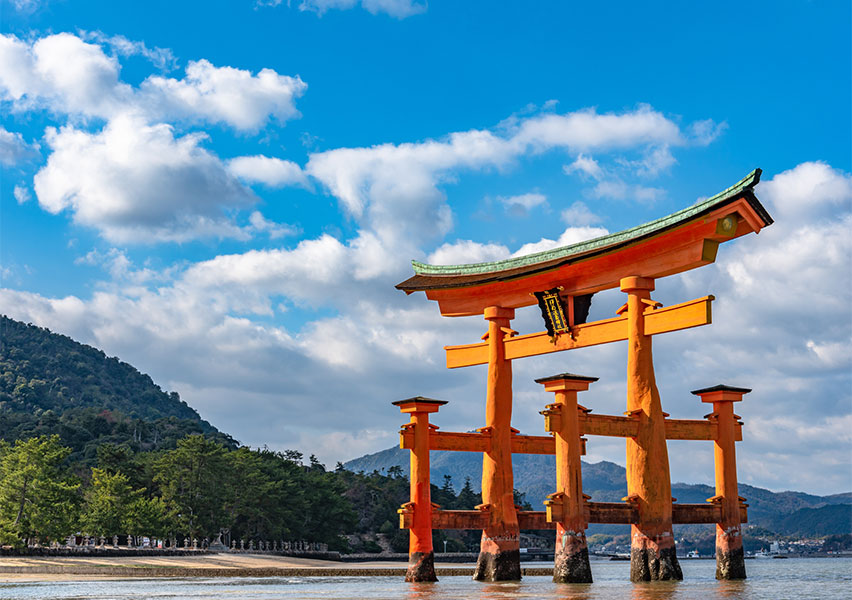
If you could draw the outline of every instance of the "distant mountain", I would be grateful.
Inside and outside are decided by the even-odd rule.
[[[741,483],[739,487],[740,495],[747,498],[749,523],[780,533],[821,536],[839,533],[852,533],[851,512],[852,493],[818,496],[795,491],[775,492]],[[513,467],[515,486],[537,510],[542,508],[542,503],[546,496],[554,491],[555,457],[543,455],[513,455]],[[480,453],[435,451],[430,454],[432,482],[442,486],[444,475],[450,475],[457,490],[462,486],[466,477],[470,477],[472,486],[478,492],[481,484],[482,457]],[[626,495],[626,475],[624,467],[607,461],[595,463],[583,463],[583,490],[595,501],[618,501]],[[356,472],[386,472],[391,466],[400,466],[407,474],[409,463],[409,451],[395,447],[348,461],[343,465],[346,469]],[[702,503],[715,494],[713,486],[699,484],[672,483],[672,494],[681,503]],[[623,526],[594,526],[594,531],[612,533]]]
[[[92,464],[98,445],[107,442],[127,445],[137,451],[174,447],[176,440],[190,433],[203,433],[233,448],[235,442],[205,421],[174,392],[166,393],[146,375],[116,358],[107,356],[101,351],[45,329],[0,316],[0,438],[9,441],[44,434],[59,434],[64,444],[73,449],[72,459]]]

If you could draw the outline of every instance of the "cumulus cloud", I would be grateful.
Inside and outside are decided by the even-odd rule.
[[[7,166],[11,166],[35,156],[35,147],[26,142],[21,134],[17,132],[10,132],[0,125],[0,164]]]
[[[253,76],[250,71],[229,67],[218,67],[203,59],[198,61],[190,61],[186,69],[186,76],[181,80],[156,76],[149,77],[140,86],[140,103],[145,111],[151,113],[154,118],[179,119],[225,123],[241,130],[254,131],[263,126],[271,115],[281,122],[301,116],[295,106],[295,99],[303,94],[308,87],[300,78],[281,75],[271,69],[263,69]]]
[[[201,146],[203,136],[196,133],[176,138],[171,127],[165,124],[149,125],[134,117],[124,116],[113,119],[100,133],[90,133],[70,126],[48,130],[46,141],[52,152],[46,164],[34,177],[34,187],[40,206],[53,214],[70,209],[75,223],[95,228],[107,239],[116,243],[167,241],[182,241],[199,237],[247,237],[246,233],[235,225],[228,212],[233,207],[248,206],[254,202],[254,196],[230,174],[220,160]]]
[[[289,185],[307,185],[307,178],[299,165],[291,161],[259,155],[237,157],[228,161],[228,169],[232,174],[249,183],[261,183],[270,187],[281,187]]]
[[[69,32],[42,37],[31,44],[11,35],[0,35],[0,99],[10,101],[18,111],[44,105],[56,113],[109,119],[131,111],[145,116],[149,121],[178,120],[197,122],[223,123],[242,131],[256,131],[274,117],[280,123],[300,116],[294,102],[308,87],[300,78],[282,75],[270,69],[263,69],[257,73],[231,67],[218,67],[206,60],[189,61],[183,79],[150,76],[135,88],[119,80],[120,66],[116,57],[107,55],[100,44],[89,43]],[[166,51],[150,50],[141,43],[119,38],[104,39],[89,35],[89,39],[111,44],[120,53],[141,53],[167,60]]]
[[[452,214],[439,185],[452,179],[460,170],[508,169],[519,156],[558,149],[579,154],[592,151],[619,151],[688,144],[690,139],[673,120],[643,104],[631,112],[601,114],[591,109],[561,115],[550,113],[510,120],[499,134],[485,129],[453,133],[440,140],[428,140],[418,143],[384,144],[366,148],[343,148],[312,154],[304,171],[322,183],[340,202],[344,209],[359,222],[367,224],[383,239],[400,239],[398,223],[407,221],[421,224],[416,234],[420,242],[446,233],[452,223]],[[596,197],[631,197],[646,202],[658,197],[662,190],[643,186],[600,182]],[[587,159],[585,167],[593,172],[592,159]]]

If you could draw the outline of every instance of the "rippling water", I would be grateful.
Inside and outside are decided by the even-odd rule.
[[[67,600],[89,598],[104,600],[183,598],[205,600],[335,599],[346,600],[434,600],[457,599],[505,600],[524,599],[595,600],[715,600],[852,599],[852,559],[827,559],[750,560],[746,562],[749,579],[739,582],[719,582],[714,579],[715,563],[711,560],[685,560],[681,562],[685,578],[683,582],[632,584],[628,581],[629,562],[592,561],[594,584],[553,584],[548,577],[526,577],[522,582],[491,584],[475,582],[467,577],[445,577],[433,584],[409,584],[396,577],[316,578],[242,578],[134,579],[104,581],[64,581],[0,584],[0,599],[25,599],[46,598]]]

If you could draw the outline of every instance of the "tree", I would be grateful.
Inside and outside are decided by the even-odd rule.
[[[139,492],[134,492],[128,482],[128,478],[122,473],[110,473],[103,469],[93,468],[91,486],[84,492],[85,502],[85,510],[82,522],[83,529],[89,534],[107,536],[128,532],[126,518],[129,505],[139,496]]]
[[[481,503],[481,496],[473,491],[470,477],[465,477],[465,483],[457,498],[456,504],[459,509],[466,510],[472,510],[477,505]]]
[[[227,450],[221,445],[206,438],[202,435],[190,435],[178,441],[176,449],[165,453],[154,465],[155,472],[154,481],[160,486],[163,500],[172,506],[179,526],[184,532],[192,537],[210,535],[218,531],[220,525],[226,517],[224,509],[224,489],[219,483],[230,476],[230,465],[227,455]]]
[[[124,530],[133,535],[150,535],[160,537],[165,537],[175,532],[176,526],[175,515],[164,500],[158,497],[146,498],[139,494],[127,505],[127,511],[123,520]]]
[[[78,515],[79,500],[76,493],[80,483],[69,476],[63,464],[71,449],[61,446],[58,434],[19,440],[12,446],[0,442],[0,528],[5,541],[15,543],[38,541],[46,542],[63,538],[73,532]]]

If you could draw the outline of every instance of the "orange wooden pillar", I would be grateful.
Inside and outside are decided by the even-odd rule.
[[[750,389],[733,387],[724,385],[718,385],[713,387],[692,391],[693,394],[700,396],[702,402],[713,404],[713,413],[708,417],[717,422],[718,434],[714,444],[715,480],[716,496],[708,500],[721,504],[722,521],[716,524],[716,579],[742,579],[746,578],[741,528],[740,511],[741,500],[738,494],[735,441],[736,437],[736,424],[739,417],[733,413],[733,403],[741,401],[744,394],[749,393]]]
[[[486,429],[490,431],[491,439],[490,447],[483,455],[482,492],[483,507],[489,512],[489,523],[482,533],[480,552],[473,579],[484,581],[520,580],[519,528],[516,509],[514,504],[511,442],[512,390],[512,366],[505,356],[504,340],[513,334],[509,326],[515,310],[493,306],[485,309],[484,317],[489,323],[487,337],[489,354],[486,401]]]
[[[650,293],[654,288],[654,279],[633,276],[621,279],[620,288],[629,295],[626,306],[628,322],[627,398],[628,414],[639,419],[638,436],[626,439],[626,462],[628,499],[638,505],[639,523],[631,526],[631,581],[641,581],[682,579],[682,572],[677,559],[672,529],[672,504],[670,474],[667,452],[665,421],[655,377],[652,354],[652,337],[645,334],[645,312],[653,310],[655,303],[650,298]]]
[[[405,580],[413,582],[420,581],[437,581],[434,565],[434,556],[432,536],[432,514],[429,452],[429,413],[436,412],[447,402],[421,397],[416,397],[392,403],[400,408],[401,412],[410,414],[410,423],[403,427],[413,429],[414,443],[410,453],[410,502],[400,512],[413,512],[410,529],[409,562]]]
[[[555,392],[555,402],[542,412],[545,417],[545,430],[555,435],[556,481],[556,491],[545,503],[547,507],[547,522],[557,522],[553,581],[559,583],[592,583],[592,578],[585,532],[587,525],[582,488],[581,467],[581,456],[582,450],[578,414],[577,392],[586,390],[597,378],[565,373],[540,379],[535,382],[545,385],[545,391]]]

